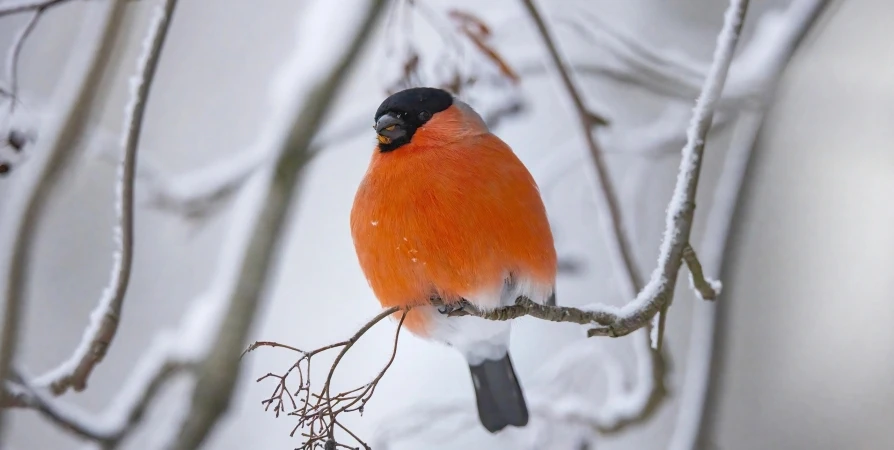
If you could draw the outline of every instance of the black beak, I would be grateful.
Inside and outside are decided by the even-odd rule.
[[[397,117],[389,113],[380,117],[376,124],[375,128],[377,133],[380,137],[380,142],[384,139],[390,142],[406,135],[406,130],[404,121]]]

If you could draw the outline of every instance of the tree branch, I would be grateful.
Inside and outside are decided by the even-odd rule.
[[[250,234],[250,239],[227,310],[209,354],[201,366],[189,409],[172,449],[196,449],[205,439],[221,415],[228,409],[233,389],[240,373],[239,366],[240,351],[260,302],[258,298],[266,284],[290,205],[297,192],[296,187],[304,166],[312,155],[307,151],[312,138],[357,56],[374,28],[385,5],[386,0],[375,0],[370,4],[350,42],[331,71],[314,81],[303,109],[283,142],[271,177],[265,183],[264,204]]]
[[[96,97],[95,93],[105,64],[114,30],[123,9],[122,2],[95,2],[88,7],[86,24],[76,44],[74,52],[59,84],[58,95],[54,108],[58,113],[53,115],[44,130],[28,170],[23,172],[5,206],[2,216],[4,223],[0,226],[1,248],[9,249],[0,260],[4,282],[2,297],[4,307],[2,337],[0,344],[0,380],[6,379],[9,366],[17,347],[26,276],[31,262],[30,248],[36,232],[40,214],[53,187],[70,157],[69,144],[78,141],[86,123],[85,115],[77,113],[79,109],[88,107]]]
[[[698,443],[702,433],[710,428],[710,416],[705,413],[715,378],[712,373],[716,366],[715,349],[718,334],[717,321],[718,308],[715,304],[704,303],[693,309],[686,366],[680,390],[680,410],[668,448],[672,450],[680,450],[704,447]],[[757,110],[744,112],[737,120],[719,179],[720,183],[715,189],[710,213],[707,218],[701,244],[701,260],[710,272],[721,274],[726,264],[725,255],[740,196],[746,179],[746,172],[751,161],[755,143],[769,102],[765,100]],[[780,76],[808,32],[814,28],[822,14],[832,2],[825,0],[795,0],[783,11],[766,13],[757,25],[747,48],[754,56],[751,65],[745,65],[742,61],[743,51],[737,59],[738,65],[751,67],[754,78],[767,80],[767,84],[759,92],[761,98],[770,99],[778,84]]]
[[[171,356],[177,343],[172,335],[163,335],[158,337],[144,354],[143,358],[134,370],[135,375],[127,381],[112,404],[101,415],[92,415],[53,397],[51,392],[46,392],[41,388],[30,383],[28,377],[16,370],[11,382],[7,382],[4,394],[8,398],[15,400],[15,406],[32,408],[61,428],[67,430],[84,439],[94,441],[106,448],[115,448],[134,431],[157,394],[169,379],[182,372],[196,370],[193,362]]]
[[[696,104],[687,134],[687,143],[683,150],[677,182],[672,198],[667,209],[666,227],[659,253],[658,264],[649,281],[633,301],[620,308],[604,305],[596,305],[584,309],[538,304],[526,298],[518,298],[517,305],[489,310],[479,309],[466,301],[460,303],[460,309],[453,315],[471,315],[491,320],[507,320],[528,315],[544,320],[597,325],[588,331],[588,336],[623,336],[648,325],[651,319],[670,305],[676,283],[676,278],[683,263],[683,250],[688,244],[694,216],[695,200],[707,133],[711,125],[714,108],[724,83],[739,35],[747,8],[747,0],[732,0],[725,16],[723,28],[718,38],[711,69]],[[438,299],[433,299],[433,304],[439,304]]]
[[[653,329],[653,345],[657,348],[661,348],[668,309],[672,302],[676,279],[681,263],[683,250],[689,243],[694,213],[696,193],[707,134],[711,126],[715,106],[720,97],[725,82],[748,7],[748,0],[731,0],[730,5],[725,14],[723,27],[717,39],[717,44],[706,80],[696,104],[693,116],[687,131],[687,143],[684,148],[674,195],[669,205],[666,218],[667,224],[659,257],[659,265],[665,268],[660,274],[656,268],[649,283],[666,293],[666,300],[659,306],[660,314],[657,327]]]
[[[605,124],[604,120],[595,115],[584,103],[582,94],[578,90],[572,78],[568,65],[561,56],[545,19],[532,0],[524,0],[525,9],[532,18],[549,54],[554,68],[558,73],[569,96],[572,100],[579,118],[579,123],[593,163],[597,187],[595,199],[599,217],[603,220],[603,229],[606,234],[605,242],[611,251],[610,255],[614,269],[621,280],[621,292],[624,297],[632,299],[642,287],[642,283],[627,233],[625,232],[620,207],[603,157],[604,153],[598,146],[593,135],[594,125]],[[653,368],[652,379],[664,380],[664,369],[663,356],[659,351],[653,352],[645,350],[636,352],[638,365]],[[656,408],[664,394],[663,384],[654,382],[652,392],[639,404],[643,409],[637,413],[643,418],[649,416]],[[634,340],[633,345],[648,345],[648,339]],[[648,329],[643,329],[641,333],[648,334]],[[627,423],[634,419],[629,419],[622,422]]]
[[[175,9],[178,0],[164,0],[155,13],[149,25],[149,30],[143,42],[143,50],[138,58],[136,74],[131,79],[131,96],[125,111],[125,131],[122,144],[123,154],[118,173],[116,188],[116,212],[118,216],[118,224],[115,234],[116,251],[110,280],[91,316],[90,322],[84,333],[82,340],[69,359],[34,381],[37,386],[48,386],[55,395],[63,394],[70,387],[77,391],[84,391],[92,371],[104,358],[117,332],[130,279],[133,257],[134,233],[134,189],[137,155],[145,110],[160,57]]]

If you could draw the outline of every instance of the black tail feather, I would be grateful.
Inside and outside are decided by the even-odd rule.
[[[510,425],[520,427],[527,425],[529,417],[527,406],[510,358],[508,353],[500,360],[487,360],[477,365],[469,365],[475,390],[479,416],[482,424],[490,433],[495,433]]]

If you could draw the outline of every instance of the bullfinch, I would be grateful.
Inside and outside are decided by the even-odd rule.
[[[383,100],[374,117],[378,143],[355,197],[350,218],[352,236],[360,266],[375,295],[383,307],[412,306],[404,321],[404,327],[417,336],[448,345],[462,353],[468,363],[474,387],[480,421],[493,434],[510,425],[520,427],[528,424],[528,408],[508,352],[511,322],[448,314],[463,299],[483,310],[514,304],[520,295],[539,303],[553,304],[558,260],[546,212],[535,180],[509,146],[491,132],[480,116],[468,105],[444,90],[426,87],[403,90]],[[442,305],[432,305],[431,299],[439,299]]]

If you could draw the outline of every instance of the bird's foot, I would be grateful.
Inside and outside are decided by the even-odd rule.
[[[463,316],[468,314],[464,308],[465,302],[453,303],[455,304],[444,305],[438,308],[439,313],[449,316]]]

